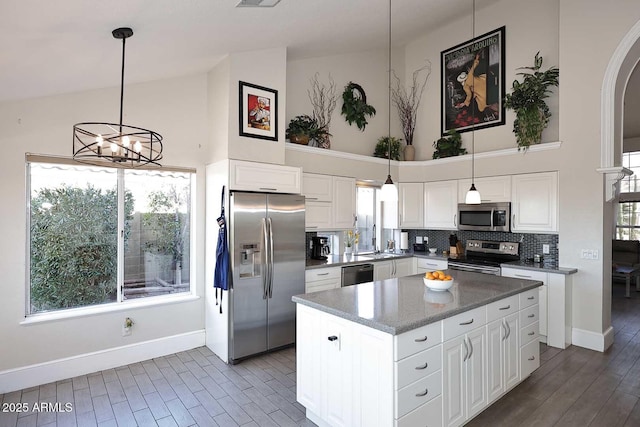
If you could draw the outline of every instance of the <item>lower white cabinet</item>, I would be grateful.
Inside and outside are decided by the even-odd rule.
[[[402,277],[412,275],[416,273],[416,262],[415,258],[411,257],[409,258],[403,258],[386,261],[379,261],[374,263],[374,280],[386,280],[386,279]]]
[[[502,276],[542,281],[544,285],[538,288],[538,294],[535,303],[539,305],[540,316],[539,325],[540,341],[545,342],[550,346],[565,349],[571,344],[572,324],[572,275],[549,273],[542,271],[535,271],[502,266]]]
[[[421,258],[417,258],[417,269],[416,273],[423,274],[427,272],[431,272],[437,270],[446,270],[448,267],[448,261],[446,260],[435,259]]]
[[[308,293],[332,289],[336,289],[341,287],[341,267],[329,268],[320,268],[305,271],[305,292]]]
[[[487,404],[486,369],[487,334],[484,325],[443,343],[443,426],[460,426],[485,408]]]
[[[519,318],[518,312],[494,321],[487,325],[487,357],[488,367],[487,371],[488,403],[492,403],[500,397],[507,391],[516,385],[520,382],[520,374],[519,370],[520,352],[519,339],[520,335]]]

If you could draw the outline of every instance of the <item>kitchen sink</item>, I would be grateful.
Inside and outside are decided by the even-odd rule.
[[[365,258],[374,259],[382,259],[393,258],[401,256],[401,254],[381,253],[379,254],[366,254],[359,256],[362,258],[367,257]]]

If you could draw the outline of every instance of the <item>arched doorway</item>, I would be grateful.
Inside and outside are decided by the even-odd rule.
[[[630,172],[622,166],[624,109],[624,97],[629,79],[633,71],[640,60],[640,20],[630,30],[620,43],[611,58],[604,76],[601,103],[601,167],[599,171],[605,175],[605,200],[603,212],[604,218],[604,224],[611,224],[611,233],[607,233],[607,226],[604,230],[603,285],[604,308],[603,319],[605,324],[611,324],[611,239],[613,232],[617,186],[618,182]]]

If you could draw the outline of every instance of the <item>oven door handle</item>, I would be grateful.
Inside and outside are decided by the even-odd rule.
[[[493,208],[491,209],[490,222],[490,226],[492,231],[494,231],[494,218],[495,208]]]

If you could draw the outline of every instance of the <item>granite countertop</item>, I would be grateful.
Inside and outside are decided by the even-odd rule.
[[[367,283],[336,289],[294,296],[293,301],[381,331],[395,335],[417,328],[489,303],[543,285],[540,281],[510,278],[469,272],[448,270],[454,279],[453,288],[443,292],[431,291],[424,284],[422,274]]]
[[[550,262],[535,263],[531,261],[515,261],[501,264],[501,267],[508,267],[521,269],[525,270],[540,271],[558,274],[568,275],[572,274],[577,273],[578,270],[576,268],[558,267],[556,263]]]

